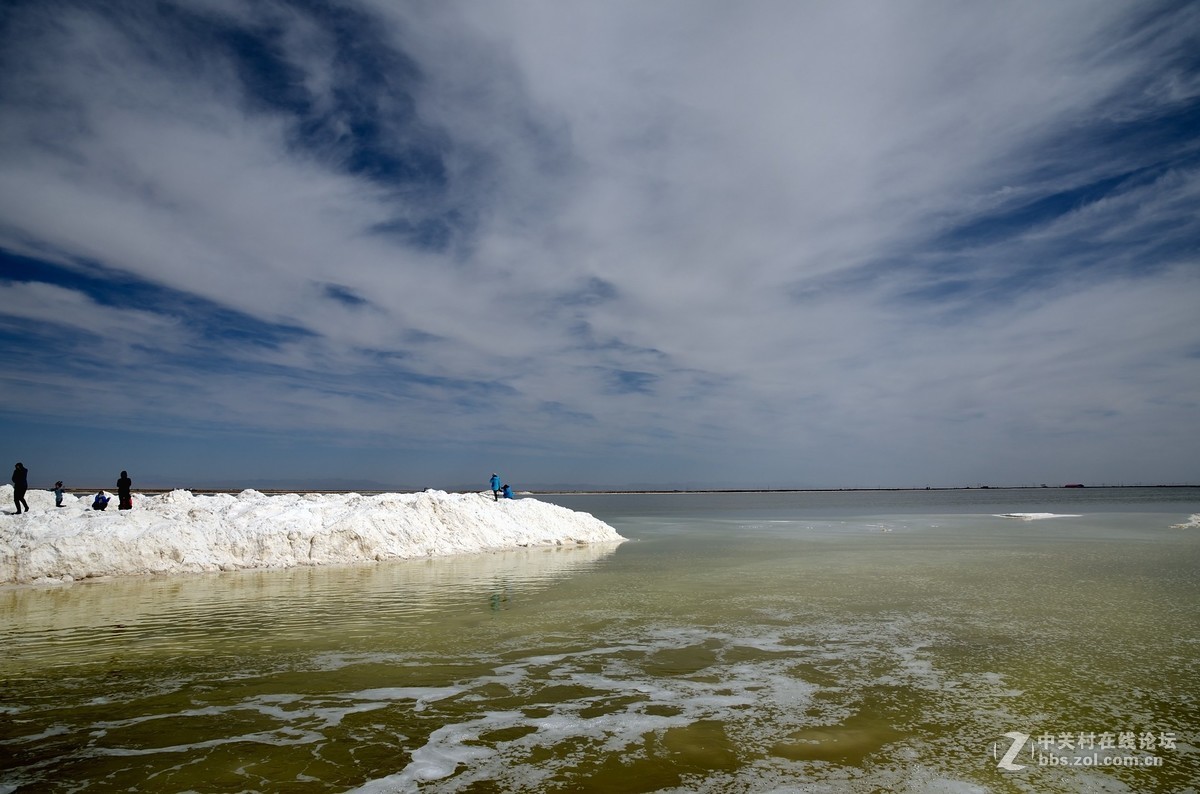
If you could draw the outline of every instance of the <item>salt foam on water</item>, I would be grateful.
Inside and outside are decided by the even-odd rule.
[[[97,576],[170,573],[337,564],[448,555],[525,547],[619,542],[624,540],[613,528],[590,515],[532,499],[494,501],[489,494],[430,491],[414,494],[288,494],[269,496],[249,489],[236,495],[200,495],[180,490],[159,495],[135,497],[134,510],[91,511],[91,497],[66,496],[62,508],[55,508],[50,491],[31,491],[26,495],[32,510],[19,516],[0,514],[0,583],[67,581]],[[12,501],[12,486],[0,486],[0,500]]]
[[[1023,520],[1040,520],[1054,518],[1077,518],[1082,516],[1075,514],[1061,514],[1041,512],[1032,512],[1024,513],[1017,512],[1013,513],[998,514],[998,517],[1022,519]]]

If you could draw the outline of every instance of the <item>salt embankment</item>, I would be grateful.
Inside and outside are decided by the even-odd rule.
[[[288,494],[268,496],[250,489],[236,495],[197,495],[180,490],[153,496],[134,496],[134,510],[117,511],[115,497],[107,511],[90,510],[92,496],[65,496],[63,508],[55,508],[51,492],[30,490],[26,498],[32,510],[20,515],[0,514],[0,583],[71,581],[92,577],[342,564],[484,552],[526,547],[615,543],[625,540],[611,527],[588,514],[531,499],[493,501],[491,494],[430,491],[414,494]],[[12,504],[12,485],[0,487],[0,503]]]

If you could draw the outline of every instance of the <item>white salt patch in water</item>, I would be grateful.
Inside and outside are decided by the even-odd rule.
[[[231,712],[239,710],[250,710],[286,723],[300,718],[320,720],[322,728],[338,726],[346,716],[391,707],[398,701],[411,701],[413,712],[421,712],[431,703],[446,699],[462,692],[463,687],[394,687],[325,695],[318,703],[297,708],[286,709],[268,704],[276,702],[290,704],[300,700],[297,695],[255,697],[236,705],[222,708],[222,712]],[[328,705],[328,700],[345,705]]]
[[[153,747],[96,746],[88,750],[89,754],[114,757],[151,756],[161,754],[200,753],[230,744],[249,743],[278,746],[321,745],[328,739],[323,731],[339,726],[346,716],[393,707],[396,701],[406,700],[414,702],[414,711],[419,711],[425,704],[450,697],[462,690],[458,687],[405,687],[378,689],[328,695],[315,704],[300,694],[271,694],[248,699],[235,704],[197,708],[170,713],[144,715],[128,719],[95,723],[90,738],[94,742],[112,735],[119,736],[121,729],[159,720],[176,720],[183,718],[221,717],[249,711],[276,721],[279,727],[200,741]],[[34,741],[69,731],[64,725],[34,735],[9,738],[5,743],[16,744]],[[340,702],[344,705],[331,705],[328,701]],[[282,708],[294,704],[300,704],[295,708]]]
[[[366,794],[389,794],[393,792],[413,790],[419,782],[437,780],[452,775],[460,764],[478,763],[494,755],[495,751],[482,747],[466,745],[467,741],[477,741],[480,733],[504,727],[522,716],[519,712],[494,712],[468,723],[446,726],[433,731],[425,745],[411,752],[412,761],[400,773],[371,781],[351,791]]]
[[[1049,519],[1056,518],[1078,518],[1082,516],[1076,514],[1061,514],[1041,512],[1030,512],[1026,513],[1020,512],[1014,512],[1015,513],[995,514],[996,517],[1020,519],[1028,521]]]
[[[5,744],[20,744],[33,742],[55,736],[66,734],[71,730],[69,726],[62,724],[54,724],[37,733],[14,737],[5,740]]]
[[[600,647],[558,652],[529,652],[527,636],[462,661],[488,667],[443,687],[380,687],[314,695],[274,693],[181,713],[177,716],[260,714],[275,724],[218,741],[182,742],[159,748],[123,748],[117,730],[110,731],[108,755],[191,753],[199,757],[232,742],[311,746],[317,755],[346,715],[396,706],[424,712],[437,726],[405,748],[410,762],[356,789],[365,792],[470,790],[475,784],[503,790],[542,790],[604,755],[617,754],[628,759],[644,758],[649,737],[688,737],[698,723],[719,725],[718,734],[751,756],[737,770],[716,770],[685,779],[678,791],[900,791],[975,792],[979,788],[918,767],[900,757],[904,744],[893,744],[883,765],[864,770],[789,760],[771,750],[792,732],[838,726],[858,712],[854,693],[887,679],[902,686],[953,690],[954,713],[968,703],[993,703],[1009,685],[1000,673],[980,673],[952,688],[930,659],[929,649],[943,639],[920,614],[864,623],[809,623],[803,626],[709,629],[690,627],[614,627],[594,639]],[[421,665],[422,653],[318,655],[309,661],[321,669],[340,669],[358,664]],[[800,665],[829,658],[839,671],[835,687],[806,682]],[[490,687],[502,680],[525,710],[492,710],[486,706],[496,698]],[[994,725],[1020,724],[995,710]],[[986,741],[964,736],[965,746],[985,747]],[[156,718],[144,716],[105,727],[112,728]],[[660,666],[678,660],[680,669],[664,674]],[[562,700],[566,687],[578,691]],[[710,737],[701,727],[698,742]]]
[[[908,792],[914,792],[919,791],[923,794],[985,794],[988,790],[981,786],[967,782],[944,778],[932,778],[934,779],[906,781],[905,786],[901,791]]]
[[[460,554],[518,548],[618,543],[625,540],[611,527],[588,514],[531,499],[494,501],[477,493],[453,494],[437,491],[414,494],[265,495],[249,489],[237,495],[198,496],[186,491],[136,498],[134,510],[91,511],[89,498],[68,497],[57,510],[48,491],[29,491],[30,512],[17,516],[0,516],[0,582],[68,582],[90,577],[342,564]],[[0,500],[11,497],[11,486],[0,487]]]
[[[464,691],[462,687],[452,686],[450,687],[397,687],[366,690],[345,695],[350,698],[361,698],[371,700],[412,700],[417,704],[418,708],[429,702],[433,702],[454,696]]]
[[[403,666],[414,666],[423,663],[419,661],[413,661],[412,657],[394,653],[360,653],[358,654],[323,654],[313,657],[311,664],[316,671],[323,672],[331,672],[358,665],[367,664],[385,664]]]
[[[449,725],[433,732],[412,755],[413,762],[395,774],[383,777],[355,790],[365,792],[403,790],[419,781],[431,791],[461,791],[480,781],[510,789],[534,790],[600,753],[627,753],[629,758],[641,757],[648,736],[693,728],[698,723],[722,724],[731,742],[766,752],[790,731],[825,724],[836,724],[848,716],[847,709],[813,699],[824,688],[797,676],[794,666],[813,657],[813,646],[799,646],[788,629],[758,633],[649,628],[618,643],[613,636],[596,638],[605,647],[577,652],[534,655],[494,667],[491,674],[463,684],[468,691],[501,680],[511,685],[512,695],[545,715],[511,711],[461,718],[455,731]],[[887,631],[910,638],[909,646],[885,654],[906,680],[939,675],[918,657],[928,642],[911,643],[911,628],[899,621]],[[649,675],[641,665],[656,664],[662,652],[679,652],[682,668],[673,675]],[[480,753],[479,737],[488,731],[528,729],[515,738],[495,742],[489,754]],[[860,656],[864,637],[854,636],[832,657],[844,662]],[[542,692],[558,692],[564,685],[578,688],[579,695],[564,702]],[[749,767],[737,776],[742,784],[752,779]],[[762,658],[747,660],[740,657],[751,651],[761,652]],[[847,687],[854,685],[856,676],[848,671]],[[526,761],[531,755],[540,758],[535,766]],[[773,759],[779,765],[791,763],[782,758]]]
[[[166,753],[192,753],[232,744],[251,743],[278,746],[313,744],[323,740],[323,734],[313,732],[277,731],[279,732],[256,732],[213,739],[205,741],[168,746],[148,748],[128,748],[100,747],[91,751],[97,756],[124,757],[148,756]],[[282,733],[295,733],[292,737],[281,736]]]
[[[727,794],[732,791],[760,794],[839,794],[889,791],[898,794],[988,794],[989,789],[966,781],[951,779],[917,764],[908,765],[902,770],[883,768],[839,772],[831,767],[829,779],[810,781],[811,767],[781,770],[767,765],[763,762],[756,762],[738,774],[720,773],[691,778],[683,787],[659,789],[659,794]]]

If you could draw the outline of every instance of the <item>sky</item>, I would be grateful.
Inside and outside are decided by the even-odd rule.
[[[493,470],[516,487],[892,487],[1200,482],[1200,5],[1186,2],[769,1],[658,0],[443,2],[235,0],[8,0],[0,13],[0,445],[30,470],[30,486],[107,483],[127,469],[137,486],[260,485],[482,488]]]

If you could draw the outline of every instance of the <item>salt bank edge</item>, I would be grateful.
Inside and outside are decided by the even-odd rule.
[[[414,494],[264,494],[250,489],[237,494],[198,495],[182,490],[136,498],[134,510],[91,511],[91,497],[66,496],[63,507],[56,509],[51,491],[29,491],[30,513],[0,515],[0,584],[66,582],[97,577],[342,564],[420,558],[524,548],[619,543],[626,540],[610,526],[591,515],[533,499],[494,501],[490,493],[450,493],[432,490]],[[0,503],[12,503],[12,485],[0,487]]]

